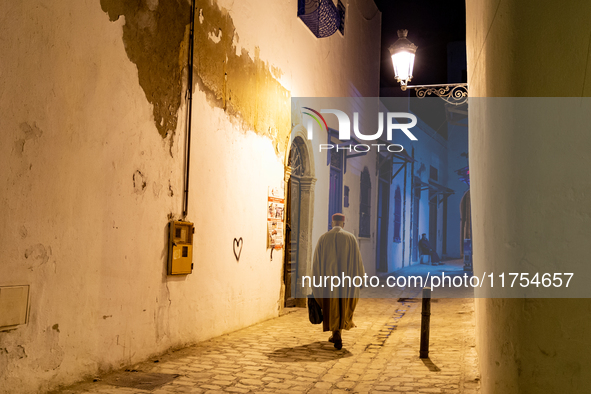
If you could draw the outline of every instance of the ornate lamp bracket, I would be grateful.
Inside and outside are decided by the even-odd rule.
[[[461,105],[466,103],[468,99],[468,84],[464,83],[460,84],[446,84],[424,85],[409,85],[406,87],[415,89],[416,95],[419,98],[423,98],[430,95],[435,95],[441,98],[451,105]]]

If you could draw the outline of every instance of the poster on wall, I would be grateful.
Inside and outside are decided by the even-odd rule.
[[[283,220],[285,209],[285,202],[283,190],[279,188],[269,188],[267,207],[268,242],[270,247],[276,249],[282,249],[284,244],[283,233]]]

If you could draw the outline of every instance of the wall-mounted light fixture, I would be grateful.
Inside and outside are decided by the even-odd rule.
[[[418,47],[407,39],[408,30],[404,29],[405,30],[398,30],[398,40],[390,46],[389,50],[391,54],[395,75],[396,81],[400,83],[403,91],[407,89],[408,82],[413,78],[413,69],[415,54]]]
[[[448,104],[459,105],[467,103],[468,93],[468,87],[467,83],[449,84],[419,85],[408,85],[413,76],[413,70],[415,54],[418,47],[407,39],[408,30],[398,30],[398,40],[390,46],[389,50],[391,54],[396,81],[400,83],[403,91],[409,88],[415,89],[417,97],[422,98],[428,95],[434,94],[445,100]]]

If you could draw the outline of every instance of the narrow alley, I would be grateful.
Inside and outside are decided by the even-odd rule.
[[[319,327],[309,323],[306,308],[292,308],[284,315],[158,358],[137,365],[130,369],[101,377],[55,392],[67,394],[90,393],[206,393],[227,392],[344,393],[348,392],[369,393],[479,393],[479,380],[474,333],[474,303],[472,299],[432,299],[430,359],[418,358],[421,314],[421,299],[360,299],[355,316],[357,327],[343,334],[344,348],[337,352]]]
[[[0,394],[169,393],[246,393],[591,394],[591,267],[588,250],[591,222],[591,0],[418,0],[409,2],[388,0],[0,0],[0,218]],[[316,308],[319,325],[311,324],[307,301]],[[421,322],[430,318],[429,340]]]

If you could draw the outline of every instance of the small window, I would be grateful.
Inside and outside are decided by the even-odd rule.
[[[329,150],[330,154],[330,165],[336,169],[341,170],[343,169],[343,151],[341,150],[342,151],[332,150],[333,149]]]
[[[348,186],[344,186],[344,207],[349,207],[349,188]]]
[[[300,177],[304,175],[305,171],[304,166],[304,162],[301,149],[300,150],[299,139],[298,137],[292,144],[289,156],[289,165],[291,168],[291,175],[296,177]]]
[[[438,169],[432,166],[430,166],[430,179],[433,179],[434,181],[438,181]]]
[[[401,242],[401,218],[402,214],[401,213],[402,209],[401,204],[402,204],[401,199],[401,191],[398,185],[395,192],[395,198],[394,221],[394,242],[399,243]]]

